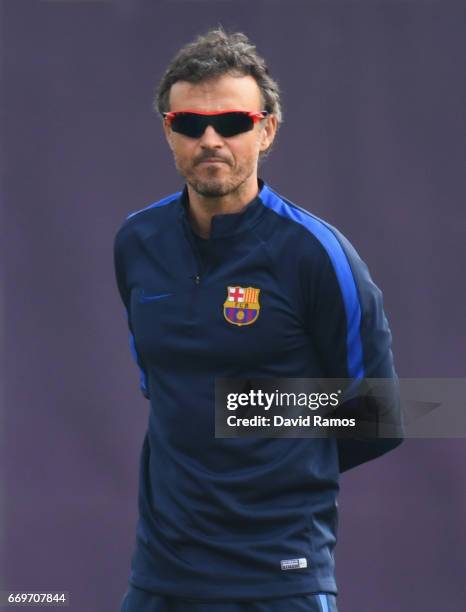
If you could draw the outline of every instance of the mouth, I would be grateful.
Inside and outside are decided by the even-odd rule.
[[[200,164],[211,164],[226,163],[225,161],[217,158],[213,158],[209,159],[205,159],[198,163]]]

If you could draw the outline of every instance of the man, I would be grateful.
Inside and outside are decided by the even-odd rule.
[[[115,238],[115,271],[119,290],[127,311],[133,354],[140,368],[142,394],[151,401],[149,422],[141,453],[139,491],[139,519],[129,587],[121,612],[253,612],[335,611],[337,590],[334,573],[339,472],[393,449],[402,439],[367,442],[329,438],[216,438],[214,431],[214,391],[216,378],[308,378],[395,377],[391,350],[391,334],[383,312],[381,295],[353,247],[335,228],[285,199],[258,177],[258,161],[271,150],[281,119],[279,88],[244,34],[227,35],[220,27],[183,48],[175,57],[159,85],[155,103],[178,170],[186,182],[184,189],[129,215]],[[254,308],[235,307],[247,296]]]

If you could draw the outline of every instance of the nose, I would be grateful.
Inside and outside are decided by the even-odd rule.
[[[223,146],[223,142],[222,138],[215,130],[212,125],[208,125],[205,130],[203,134],[200,138],[200,146],[203,148],[210,148],[219,147]]]

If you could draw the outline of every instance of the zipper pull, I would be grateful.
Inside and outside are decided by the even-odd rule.
[[[199,285],[200,281],[200,275],[198,274],[196,274],[194,278],[194,281],[196,285]]]

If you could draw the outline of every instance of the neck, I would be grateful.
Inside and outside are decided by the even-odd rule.
[[[234,191],[223,196],[215,197],[209,197],[203,196],[194,190],[188,183],[187,187],[189,202],[189,212],[190,218],[194,231],[203,238],[207,238],[210,236],[211,222],[213,216],[220,214],[230,214],[239,212],[256,197],[259,191],[257,177],[256,173],[250,177]]]

